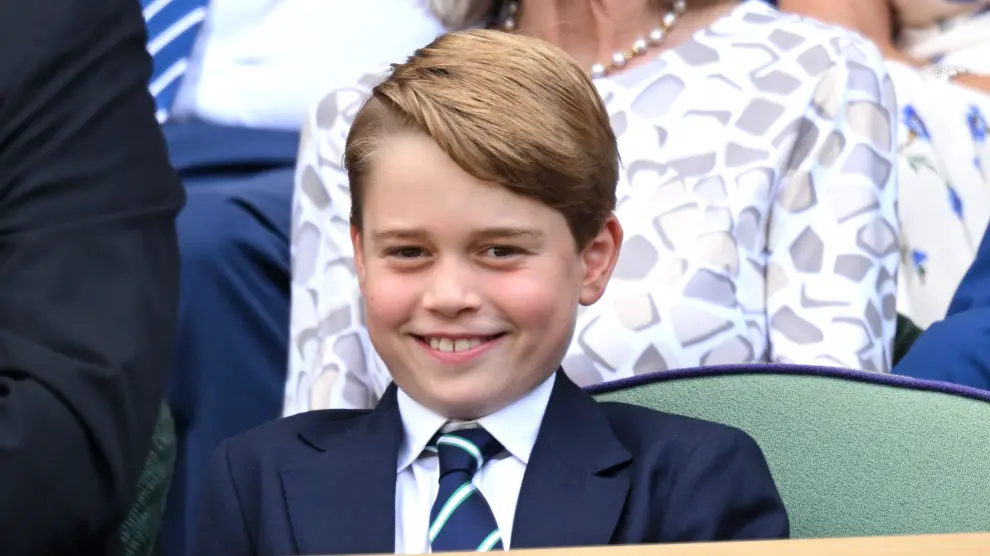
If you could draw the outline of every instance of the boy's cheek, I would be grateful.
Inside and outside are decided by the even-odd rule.
[[[361,282],[361,289],[365,302],[366,319],[382,326],[391,326],[409,320],[415,308],[416,295],[408,283],[398,280],[367,278]]]

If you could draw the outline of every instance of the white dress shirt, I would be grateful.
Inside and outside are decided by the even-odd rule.
[[[395,552],[402,554],[421,554],[430,552],[429,533],[430,512],[437,495],[439,478],[438,459],[434,454],[424,453],[424,449],[433,437],[449,420],[429,410],[399,389],[398,405],[403,423],[404,435],[397,463],[396,498]],[[555,380],[555,374],[551,376],[523,398],[498,411],[475,422],[497,439],[505,449],[505,454],[490,461],[474,476],[473,483],[489,503],[501,533],[504,549],[509,549],[517,502],[523,478]]]
[[[192,117],[220,124],[277,129],[299,130],[310,108],[329,91],[354,85],[362,75],[402,61],[416,49],[428,43],[445,30],[428,9],[425,0],[209,0],[206,20],[200,33],[172,111],[174,117]]]

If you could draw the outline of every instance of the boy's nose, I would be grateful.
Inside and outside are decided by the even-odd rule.
[[[455,317],[462,313],[477,310],[481,304],[481,297],[476,287],[478,282],[477,278],[464,264],[450,262],[436,265],[424,293],[422,302],[425,309],[442,315],[449,318]]]

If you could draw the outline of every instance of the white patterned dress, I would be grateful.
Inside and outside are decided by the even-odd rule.
[[[572,379],[583,385],[667,369],[745,362],[782,361],[881,371],[890,370],[899,254],[895,170],[895,98],[880,55],[872,45],[840,29],[781,13],[757,0],[749,0],[683,44],[638,67],[596,83],[611,115],[623,162],[617,214],[626,232],[619,262],[603,299],[579,313],[576,333],[562,366]],[[373,76],[352,88],[331,93],[317,106],[304,137],[298,168],[293,230],[293,293],[290,371],[286,388],[285,415],[318,408],[372,408],[391,379],[367,338],[348,232],[349,196],[346,175],[339,167],[348,127],[357,108],[381,76]]]

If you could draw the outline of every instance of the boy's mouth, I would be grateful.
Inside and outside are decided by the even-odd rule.
[[[486,343],[496,340],[506,333],[500,333],[495,335],[471,337],[459,337],[455,338],[440,336],[414,336],[418,341],[434,350],[448,353],[472,350]]]

